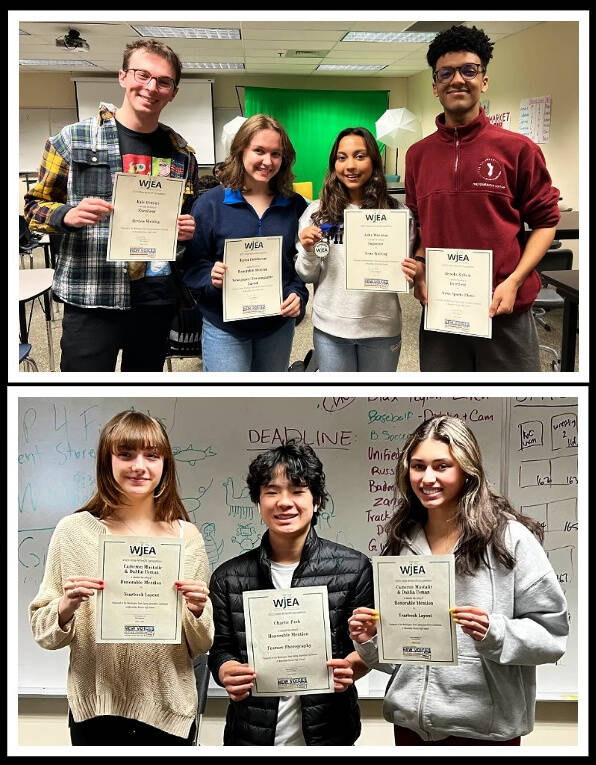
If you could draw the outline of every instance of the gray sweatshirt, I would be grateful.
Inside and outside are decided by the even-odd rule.
[[[407,663],[394,666],[379,664],[376,637],[363,644],[353,643],[366,665],[392,674],[385,696],[383,710],[385,719],[415,732],[424,740],[437,741],[450,735],[491,740],[506,740],[527,734],[533,729],[535,717],[536,665],[556,662],[565,653],[568,630],[568,618],[566,601],[551,565],[541,545],[529,530],[517,521],[510,520],[505,533],[506,546],[516,559],[515,567],[510,570],[497,563],[489,547],[490,568],[483,566],[472,576],[456,576],[456,605],[481,607],[489,613],[489,630],[482,641],[476,641],[457,628],[458,665],[441,667],[416,665]],[[423,530],[419,526],[399,555],[432,554]]]
[[[395,337],[401,335],[401,310],[397,294],[350,291],[346,290],[346,280],[343,238],[340,244],[330,241],[330,252],[323,260],[312,252],[307,252],[298,241],[295,265],[296,272],[305,282],[314,284],[314,298],[312,312],[312,325],[321,331],[333,336],[352,339],[379,337]],[[299,220],[299,232],[312,224],[312,216],[319,206],[317,199],[307,207]],[[355,205],[348,205],[348,209],[360,209]]]

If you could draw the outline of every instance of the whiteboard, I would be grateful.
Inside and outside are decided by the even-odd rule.
[[[577,399],[550,397],[518,397],[510,400],[509,415],[510,447],[508,451],[508,494],[514,506],[538,520],[544,528],[544,548],[555,571],[567,599],[571,620],[567,651],[556,665],[543,665],[537,668],[537,686],[547,692],[556,691],[565,696],[577,694],[578,641],[577,636],[578,570],[577,552],[578,546],[578,412]]]
[[[191,519],[203,533],[211,568],[257,545],[264,530],[244,483],[248,465],[258,452],[292,436],[313,446],[324,466],[330,498],[317,527],[319,535],[374,555],[380,553],[383,526],[391,514],[395,459],[405,440],[421,421],[437,413],[463,417],[478,437],[491,483],[502,492],[506,487],[509,448],[509,399],[492,397],[224,398],[112,398],[96,399],[82,398],[19,398],[18,423],[19,479],[18,483],[19,683],[20,693],[64,695],[68,651],[45,652],[32,639],[26,608],[36,594],[41,581],[50,537],[58,520],[83,505],[93,492],[96,446],[100,430],[112,415],[129,407],[147,412],[164,422],[174,451],[180,483],[180,493]],[[361,695],[382,696],[386,677],[375,671],[358,682]],[[561,664],[546,680],[545,693],[568,687],[569,665]]]
[[[212,94],[212,80],[187,79],[183,77],[179,84],[179,90],[173,101],[168,104],[160,114],[160,122],[169,126],[183,137],[194,150],[199,165],[213,165],[215,161],[215,151]],[[78,78],[74,79],[77,101],[78,119],[82,120],[96,115],[100,102],[110,103],[118,107],[122,104],[124,91],[116,77],[109,78]]]

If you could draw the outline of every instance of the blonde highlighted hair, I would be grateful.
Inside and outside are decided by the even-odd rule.
[[[412,454],[419,444],[428,439],[433,439],[447,444],[453,457],[465,475],[465,481],[459,497],[457,519],[460,531],[460,536],[455,552],[457,573],[471,575],[482,565],[489,565],[487,548],[491,547],[498,562],[510,569],[515,565],[515,560],[505,546],[504,535],[508,520],[515,520],[523,524],[542,542],[543,530],[539,523],[515,510],[507,498],[494,491],[490,486],[486,477],[479,445],[473,433],[460,418],[439,415],[422,422],[406,442],[397,462],[394,496],[394,513],[385,528],[387,539],[382,551],[383,555],[399,555],[406,538],[417,524],[424,526],[429,515],[411,487],[409,469]]]
[[[120,449],[138,450],[152,448],[163,458],[163,470],[161,479],[154,493],[155,513],[155,520],[170,522],[177,519],[191,521],[178,493],[175,463],[168,437],[164,427],[157,419],[138,411],[125,411],[113,416],[103,429],[100,435],[96,458],[96,491],[92,498],[76,512],[87,511],[101,519],[106,519],[126,503],[126,499],[114,476],[112,468],[112,457]]]
[[[232,142],[229,154],[225,161],[220,180],[223,185],[233,190],[246,191],[245,172],[243,160],[244,151],[250,144],[255,134],[263,130],[274,130],[280,135],[281,143],[282,162],[279,170],[269,182],[269,188],[275,194],[279,193],[287,197],[295,195],[293,188],[294,175],[292,169],[296,156],[294,148],[287,133],[281,124],[273,117],[263,114],[257,114],[250,117],[241,125]]]

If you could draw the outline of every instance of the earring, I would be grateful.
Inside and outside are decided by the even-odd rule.
[[[154,499],[161,497],[165,490],[165,485],[162,485],[162,486],[159,492],[158,493],[154,493]]]

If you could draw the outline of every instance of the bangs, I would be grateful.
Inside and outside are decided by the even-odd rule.
[[[117,423],[106,436],[106,445],[111,453],[123,448],[133,450],[153,449],[161,456],[167,455],[169,451],[165,434],[160,425],[155,421],[139,413],[132,412],[125,416]]]

